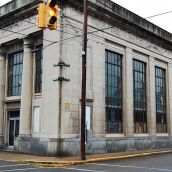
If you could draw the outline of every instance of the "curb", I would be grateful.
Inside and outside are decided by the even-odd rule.
[[[111,160],[124,159],[137,157],[148,156],[167,153],[172,153],[172,150],[166,150],[164,151],[160,151],[148,152],[132,154],[124,155],[115,156],[111,156],[103,158],[97,158],[85,160],[73,161],[54,161],[56,162],[50,161],[36,161],[32,160],[20,161],[10,161],[13,162],[18,163],[31,164],[35,166],[50,167],[61,167],[75,165],[81,164],[88,163],[98,162]]]

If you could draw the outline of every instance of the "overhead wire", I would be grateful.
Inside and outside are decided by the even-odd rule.
[[[21,31],[25,30],[34,26],[34,25],[30,26],[30,27],[20,30],[20,33],[19,31],[13,31],[7,28],[0,28],[0,30],[8,31],[9,32],[17,34],[24,36],[29,36],[27,34],[21,33]],[[43,40],[48,42],[52,42],[50,43],[54,42],[55,44],[55,41],[53,41],[46,39],[42,38],[38,38],[39,40]]]
[[[21,29],[19,33],[18,31],[13,31],[9,29],[5,28],[1,28],[0,30],[4,30],[12,33],[18,34],[24,36],[29,36],[20,32],[24,30],[25,30],[29,28],[30,28],[29,26],[28,28],[22,30]],[[57,42],[58,41],[53,41],[43,38],[39,38],[37,39],[42,40],[53,43],[53,44]],[[23,21],[27,23],[33,24],[31,27],[36,26],[36,24],[32,22],[25,20]],[[64,32],[71,35],[75,35],[74,34],[65,32],[66,31],[62,31]],[[57,29],[59,30],[55,30],[59,32],[60,31],[61,33],[61,30]],[[1,13],[0,16],[3,16]]]
[[[94,31],[93,32],[89,32],[88,31],[88,35],[90,33],[90,35],[92,35],[96,37],[96,38],[100,38],[101,40],[106,38],[100,35],[98,35],[93,33]],[[101,29],[99,29],[103,31],[103,33],[112,35],[113,36],[115,35],[111,34],[110,33],[105,31],[105,29],[109,29],[111,27],[106,27],[108,28]],[[88,38],[88,42],[89,40],[92,41],[97,42],[99,45],[99,43],[105,45],[103,42],[100,42],[96,40],[94,40],[89,37]],[[131,43],[131,42],[124,39],[116,35],[115,37],[121,39],[130,43]],[[153,52],[152,50],[148,49],[149,47],[150,46],[146,47],[143,47],[146,49]],[[95,33],[98,32],[96,30],[98,29],[94,27],[94,28],[93,27],[92,25],[92,27],[93,29],[95,29]],[[139,46],[139,45],[132,42],[132,44],[136,45],[140,47],[141,47],[143,46]],[[75,26],[76,28],[82,30],[81,28],[76,27],[76,24]],[[161,55],[163,54],[155,53]],[[74,19],[68,18],[72,20]],[[164,57],[168,58],[165,56],[164,56]]]
[[[9,30],[11,29],[1,28],[1,30],[3,30],[17,34],[24,36],[29,36],[26,34],[24,34],[20,32]],[[40,40],[44,40],[48,42],[54,43],[56,42],[52,41],[46,39],[38,38]],[[33,27],[32,25],[31,27]],[[28,28],[27,27],[27,29],[28,29]]]
[[[169,11],[165,12],[154,15],[146,17],[144,18],[147,19],[159,16],[164,15],[170,13],[172,13],[172,11]]]
[[[59,30],[61,29],[57,29],[54,31],[66,33],[71,35],[75,35],[74,34],[67,32]],[[27,23],[33,24],[33,26],[36,26],[36,24],[32,22],[28,21],[23,21]]]
[[[0,30],[4,30],[12,33],[18,34],[24,36],[29,36],[27,34],[21,33],[21,31],[25,30],[34,26],[36,26],[36,24],[29,21],[25,21],[27,20],[23,21],[31,24],[33,24],[33,25],[27,28],[20,30],[20,33],[19,31],[13,31],[9,29],[5,28],[1,28]],[[57,43],[57,41],[53,41],[43,38],[39,38],[37,39],[42,40],[52,43],[50,44],[54,43],[53,44]],[[71,35],[73,35],[75,34],[64,32]],[[62,31],[60,30],[55,30],[58,31]]]
[[[73,25],[72,27],[75,31],[78,35],[78,30],[76,30],[76,29]],[[67,17],[66,20],[69,24],[71,24],[69,20],[68,19]],[[65,17],[65,15],[63,11],[62,12],[63,17]]]
[[[77,29],[76,31],[76,27],[71,25],[70,20],[69,22],[68,18],[65,18],[68,20],[66,20],[76,32],[78,35],[77,35],[67,38],[57,41],[53,41],[43,38],[42,39],[40,38],[37,39],[43,40],[51,43],[50,44],[46,46],[49,46],[53,44],[58,43],[69,40],[80,37],[84,36],[82,35],[84,34],[79,34],[77,33],[79,33]],[[88,35],[94,34],[94,33],[107,30],[111,28],[114,28],[114,26],[109,26],[111,27],[102,28],[104,29],[100,29],[94,28],[97,30],[89,32],[88,31]],[[1,30],[3,30],[17,34],[18,34],[25,36],[29,36],[20,32],[10,30],[5,28],[1,28]],[[167,11],[169,12],[166,12],[155,15],[147,17],[145,19],[158,16],[163,15],[169,13],[171,13],[172,11]],[[103,5],[111,9],[111,8],[98,0],[96,1]],[[28,21],[24,21],[29,23],[31,24],[35,24],[32,27],[36,24]],[[69,33],[67,34],[71,34],[71,35],[73,34]],[[65,14],[64,17],[66,17]],[[56,30],[59,31],[61,30]],[[2,15],[1,13],[0,15]]]
[[[145,19],[151,18],[163,15],[170,13],[172,13],[172,11],[166,11],[168,12],[164,12],[150,16],[146,17],[142,17]],[[98,0],[97,1],[97,2],[112,10],[112,8]]]
[[[88,35],[90,35],[94,33],[107,30],[115,27],[116,26],[111,26],[101,29],[93,28],[97,30],[90,32],[88,32]],[[69,37],[71,38],[64,39],[57,42],[58,43],[64,41],[65,41],[75,38],[73,37]],[[111,9],[111,8],[98,0],[97,1],[103,5],[104,5],[109,8]],[[78,37],[82,36],[82,34],[81,34],[79,35],[75,36]],[[157,16],[162,15],[166,13],[162,13]],[[150,16],[149,18],[152,17],[156,17],[154,16]],[[169,13],[168,11],[167,13]],[[131,22],[133,22],[132,20]],[[73,25],[72,27],[74,27]],[[65,15],[65,17],[66,17],[66,16]],[[76,27],[75,26],[75,28],[76,28]],[[106,33],[107,33],[107,32],[106,31]]]

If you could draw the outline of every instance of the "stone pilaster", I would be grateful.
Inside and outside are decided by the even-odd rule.
[[[167,87],[168,85],[167,90],[168,88],[167,95],[167,127],[169,135],[172,136],[172,63],[170,63],[168,64],[167,77]]]
[[[21,102],[20,119],[20,136],[30,136],[31,132],[31,125],[32,107],[32,96],[33,78],[33,59],[31,49],[31,40],[30,40],[27,38],[25,38],[24,41],[24,50],[23,65],[22,82],[21,98]]]
[[[153,57],[149,57],[148,68],[148,72],[147,76],[148,80],[147,84],[148,82],[147,89],[148,87],[147,96],[147,105],[148,109],[147,114],[148,133],[152,136],[155,136],[156,134],[156,108],[155,91],[155,64],[154,59]]]
[[[5,91],[5,65],[6,67],[5,63],[6,51],[3,47],[0,47],[0,136],[4,135],[3,134],[4,117],[4,107]]]
[[[125,71],[123,72],[123,76],[124,94],[123,99],[124,105],[123,103],[124,111],[123,109],[124,114],[123,115],[124,127],[124,132],[126,135],[127,136],[133,136],[134,132],[134,126],[133,109],[133,67],[132,62],[133,64],[132,53],[132,49],[128,48],[126,48],[126,56],[124,60],[124,65]]]

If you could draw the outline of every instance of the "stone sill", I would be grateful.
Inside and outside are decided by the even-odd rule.
[[[134,137],[149,137],[150,135],[146,133],[142,134],[134,134]]]
[[[127,137],[123,134],[106,134],[105,137],[108,138],[121,137]]]
[[[6,97],[5,100],[7,102],[21,101],[21,96],[14,96],[10,97]]]
[[[159,133],[155,135],[161,137],[168,136],[170,135],[168,133]]]
[[[42,93],[35,93],[34,96],[34,98],[38,99],[36,98],[42,98]]]

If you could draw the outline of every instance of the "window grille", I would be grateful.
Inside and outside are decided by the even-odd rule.
[[[38,47],[38,51],[36,51],[35,56],[35,68],[36,66],[35,73],[35,93],[41,93],[42,91],[42,65],[43,59],[42,46],[40,47]]]
[[[110,133],[122,133],[122,55],[110,51],[106,51],[105,68],[105,83],[106,93],[105,97],[106,111],[106,120],[107,132]]]
[[[155,86],[156,102],[156,125],[157,133],[166,133],[167,131],[166,112],[166,90],[165,79],[166,81],[165,76],[165,70],[161,68],[157,67],[155,67]]]
[[[8,96],[17,96],[21,95],[22,76],[23,60],[23,52],[17,52],[19,53],[14,53],[9,55],[8,62]]]
[[[143,62],[137,60],[133,60],[133,81],[134,99],[134,125],[135,133],[146,133],[147,131],[147,112],[146,95],[146,64]]]

